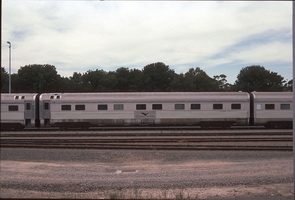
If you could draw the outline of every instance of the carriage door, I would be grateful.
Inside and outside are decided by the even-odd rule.
[[[42,111],[43,109],[43,114],[44,124],[45,126],[49,126],[50,124],[50,116],[51,118],[50,111],[50,101],[43,101],[43,107]]]
[[[25,105],[23,106],[25,106],[24,113],[25,125],[28,126],[32,126],[32,120],[34,120],[34,111],[33,106],[31,101],[25,101]]]

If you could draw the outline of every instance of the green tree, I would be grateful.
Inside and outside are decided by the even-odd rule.
[[[107,78],[108,73],[106,71],[97,69],[97,70],[94,71],[90,70],[85,73],[82,77],[84,92],[103,92],[108,91]]]
[[[215,80],[210,77],[202,70],[198,67],[196,68],[190,68],[188,72],[184,74],[186,75],[184,76],[185,80],[185,91],[195,91],[202,92],[217,91],[221,90],[219,88],[220,83],[216,80]]]
[[[29,65],[22,67],[19,69],[16,77],[14,77],[15,82],[14,87],[14,91],[19,92],[57,92],[61,91],[62,87],[62,81],[61,77],[57,73],[55,66],[54,66],[47,64],[43,65],[37,64],[32,64],[34,65]]]
[[[256,65],[252,65],[254,66],[249,66],[242,69],[237,77],[237,79],[234,86],[236,90],[248,92],[257,91],[283,91],[284,82],[284,78],[276,73],[277,72],[272,72],[268,70],[267,70],[262,66]]]
[[[185,77],[183,73],[179,74],[175,73],[171,83],[171,91],[178,92],[186,91],[185,82]]]
[[[140,92],[144,91],[143,84],[143,72],[141,70],[135,69],[131,69],[133,70],[130,70],[129,78],[130,80],[129,85],[130,83],[129,87],[129,91],[132,92]]]
[[[7,72],[6,72],[4,67],[1,67],[1,93],[6,93],[8,92],[8,88],[9,82],[8,84],[9,78],[9,76]]]
[[[292,92],[293,90],[292,91],[293,87],[293,79],[289,81],[285,81],[284,90],[284,91],[288,91]]]
[[[231,84],[227,83],[227,76],[223,74],[219,75],[217,75],[212,78],[217,81],[218,81],[219,85],[220,86],[218,86],[221,91],[229,91],[231,87]]]
[[[118,92],[124,89],[122,88],[124,87],[119,87],[118,89],[118,83],[116,73],[117,72],[111,71],[107,73],[105,81],[105,87],[104,91],[107,92]]]
[[[68,78],[70,79],[69,80],[68,85],[69,83],[68,89],[69,87],[68,92],[83,92],[85,88],[84,89],[83,75],[80,73],[74,72],[72,76]]]
[[[120,67],[122,68],[118,68],[114,74],[115,81],[114,90],[116,91],[125,92],[129,91],[130,85],[130,72],[128,68]]]
[[[163,63],[159,62],[157,63],[149,64],[143,68],[143,86],[145,91],[156,91],[154,92],[161,91],[170,91],[170,85],[175,72],[169,68],[170,67],[166,65]]]

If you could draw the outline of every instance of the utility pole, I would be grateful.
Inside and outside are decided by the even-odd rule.
[[[7,42],[9,45],[9,95],[11,92],[11,44],[8,40]]]

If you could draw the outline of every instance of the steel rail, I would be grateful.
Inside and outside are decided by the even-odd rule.
[[[100,145],[78,144],[75,145],[71,144],[57,144],[53,145],[53,144],[46,145],[22,144],[23,145],[17,144],[6,144],[0,148],[6,147],[11,148],[39,148],[62,149],[110,149],[141,150],[209,150],[214,151],[212,150],[226,151],[230,150],[239,151],[292,151],[292,146],[240,146],[218,145],[200,145],[196,146],[190,145],[162,145],[132,145],[128,144],[124,145],[120,144],[121,145],[114,144]]]
[[[1,132],[0,137],[68,137],[72,136],[77,137],[86,137],[99,136],[103,137],[114,136],[251,136],[263,136],[268,135],[266,136],[276,135],[281,136],[285,135],[292,136],[292,131],[281,130],[275,131],[271,131],[251,130],[251,132],[247,131],[222,131],[218,130],[214,131],[186,131],[188,130],[180,131],[163,131],[147,130],[145,131],[98,131],[92,132],[94,131],[88,132],[90,131],[62,132],[57,133],[55,132],[44,132],[46,133],[38,132],[34,133],[30,132],[17,133],[11,132]]]
[[[167,138],[161,139],[162,138],[154,139],[125,139],[107,138],[105,139],[1,139],[0,144],[15,142],[20,142],[25,143],[23,142],[38,143],[74,143],[72,142],[79,143],[113,143],[169,143],[173,142],[180,143],[191,143],[212,142],[291,142],[294,140],[291,138],[170,138],[172,139]]]

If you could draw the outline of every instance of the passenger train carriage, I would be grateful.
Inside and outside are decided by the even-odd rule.
[[[137,125],[195,125],[200,124],[203,126],[212,126],[216,125],[229,126],[234,124],[243,125],[248,124],[250,103],[249,102],[249,93],[182,93],[169,92],[165,93],[72,93],[50,94],[42,94],[40,97],[40,114],[41,126],[54,125],[60,127],[71,127],[80,126],[86,128],[90,126],[114,126]]]
[[[1,94],[1,129],[5,128],[20,127],[59,127],[60,129],[77,128],[88,129],[89,127],[104,126],[126,126],[155,125],[188,125],[201,126],[202,128],[219,127],[225,128],[233,126],[262,125],[269,127],[275,127],[292,128],[292,115],[293,105],[291,92],[268,93],[262,92],[255,92],[251,93],[241,92],[150,92],[132,93],[126,92],[124,93],[44,93],[39,95],[35,94]]]
[[[36,122],[37,117],[38,119],[37,106],[38,106],[37,93],[33,94],[21,93],[17,93],[19,94],[1,94],[1,130],[8,129],[17,129],[21,130],[25,127],[34,127]]]
[[[252,92],[253,98],[253,109],[252,114],[253,112],[254,125],[263,125],[269,128],[292,128],[293,108],[293,93],[291,92]]]

